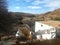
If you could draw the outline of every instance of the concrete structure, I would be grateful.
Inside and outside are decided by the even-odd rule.
[[[56,28],[53,26],[46,23],[39,21],[41,22],[37,21],[35,23],[35,31],[37,39],[45,39],[43,40],[50,39],[54,39],[56,35]]]

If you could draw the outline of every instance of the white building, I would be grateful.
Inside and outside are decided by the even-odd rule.
[[[43,40],[49,39],[53,39],[56,35],[55,31],[56,32],[55,26],[54,28],[53,26],[40,22],[36,21],[35,24],[35,31],[37,39],[45,39]]]

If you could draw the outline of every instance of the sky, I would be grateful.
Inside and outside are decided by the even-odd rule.
[[[35,14],[39,14],[44,13],[55,10],[56,9],[60,8],[60,0],[7,0],[8,7],[8,11],[11,12],[22,12]]]

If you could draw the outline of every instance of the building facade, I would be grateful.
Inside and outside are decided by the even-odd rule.
[[[52,26],[41,22],[37,22],[36,20],[35,25],[35,31],[37,39],[45,39],[43,40],[50,39],[54,39],[56,35],[56,31],[55,27]]]

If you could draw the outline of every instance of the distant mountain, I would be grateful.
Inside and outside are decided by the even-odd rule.
[[[10,12],[11,14],[12,15],[19,19],[22,18],[23,18],[24,21],[31,20],[37,20],[41,21],[48,20],[59,20],[60,22],[60,9],[56,9],[56,10],[45,13],[41,14],[33,14],[20,12]]]
[[[9,12],[10,14],[11,15],[15,17],[19,20],[21,19],[26,20],[32,20],[33,19],[34,20],[35,15],[33,14],[20,12]]]
[[[56,9],[56,10],[49,12],[42,14],[37,15],[36,18],[38,20],[60,20],[60,9]]]

